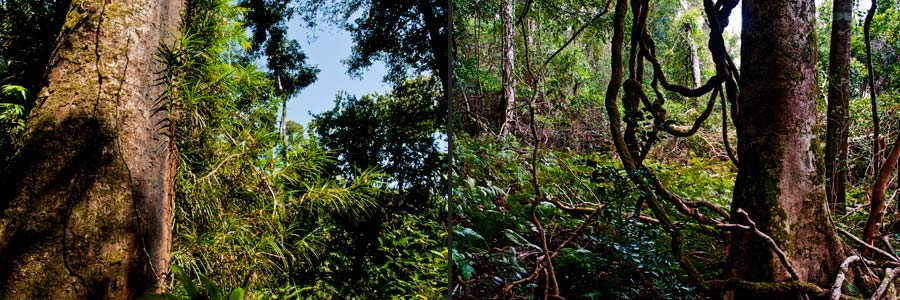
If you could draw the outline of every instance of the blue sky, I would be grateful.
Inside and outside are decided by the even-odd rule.
[[[383,63],[377,62],[364,73],[361,79],[355,79],[346,74],[347,66],[341,62],[350,56],[353,43],[349,32],[333,26],[327,22],[322,21],[313,29],[303,27],[298,19],[289,23],[288,37],[298,41],[307,57],[307,63],[317,66],[320,70],[317,81],[301,91],[288,102],[287,109],[287,119],[306,125],[312,118],[308,112],[317,113],[333,109],[335,95],[340,91],[359,96],[375,92],[382,94],[390,90],[390,85],[381,82],[387,71]]]

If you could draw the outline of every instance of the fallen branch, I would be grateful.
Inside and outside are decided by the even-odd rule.
[[[843,229],[839,227],[835,227],[836,230],[843,234],[847,236],[852,240],[866,248],[876,252],[877,253],[881,254],[892,261],[900,263],[900,259],[890,254],[883,250],[877,248],[861,240]]]
[[[796,292],[814,294],[818,299],[828,295],[829,291],[818,286],[812,283],[800,281],[770,282],[758,282],[748,281],[737,278],[731,278],[724,280],[710,280],[706,282],[707,284],[706,290],[711,291],[740,290],[745,290],[760,293],[789,293]],[[851,300],[863,300],[863,299],[845,295],[841,295],[838,299]]]
[[[882,236],[882,241],[885,245],[890,254],[893,254],[896,259],[900,260],[900,256],[897,256],[896,253],[887,236]]]
[[[873,300],[877,300],[881,299],[891,282],[895,279],[897,274],[900,273],[900,268],[890,269],[892,268],[885,268],[885,276],[881,283],[874,294],[870,299]]]
[[[839,300],[842,295],[842,289],[843,283],[846,278],[846,275],[849,271],[849,265],[862,259],[859,255],[854,255],[847,258],[842,262],[840,266],[840,270],[836,278],[831,290],[831,300]]]

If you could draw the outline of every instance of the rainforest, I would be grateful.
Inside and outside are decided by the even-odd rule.
[[[889,0],[328,0],[0,0],[0,299],[880,299],[900,299],[900,211],[898,163],[900,151],[900,2]]]

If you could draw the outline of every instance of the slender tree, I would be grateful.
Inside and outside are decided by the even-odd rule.
[[[162,65],[156,56],[158,47],[177,38],[182,5],[179,0],[83,0],[71,4],[47,70],[47,80],[41,87],[28,126],[23,148],[15,159],[10,177],[4,179],[0,199],[0,299],[133,299],[145,292],[158,292],[163,285],[170,251],[175,157],[166,108],[165,88],[160,78]]]
[[[687,22],[688,23],[684,23],[683,28],[686,36],[686,40],[688,44],[689,49],[688,60],[688,67],[690,71],[693,88],[697,88],[701,86],[702,82],[700,68],[700,64],[697,47],[693,40],[691,36],[693,31],[691,23]]]
[[[841,245],[827,212],[822,175],[819,171],[816,112],[817,87],[816,76],[816,45],[814,35],[814,0],[757,0],[743,2],[743,22],[741,59],[741,90],[738,103],[738,150],[740,159],[731,213],[736,216],[739,209],[745,210],[760,230],[770,235],[786,254],[788,262],[797,272],[798,279],[822,286],[830,286],[840,264]],[[769,247],[750,232],[735,231],[730,249],[727,271],[729,276],[751,281],[786,281],[793,280],[786,267]],[[797,294],[764,295],[748,291],[736,291],[735,299],[797,299]]]
[[[845,208],[846,196],[848,141],[850,82],[850,64],[852,25],[852,0],[835,0],[833,4],[833,14],[829,60],[829,71],[825,160],[826,189],[829,206],[833,212],[843,212]]]
[[[499,108],[499,123],[500,127],[499,134],[504,135],[509,131],[508,127],[514,113],[513,108],[515,101],[515,81],[513,77],[514,59],[514,50],[513,39],[514,31],[513,16],[514,12],[512,0],[503,0],[501,13],[502,33],[502,66],[501,70],[502,76],[502,90]]]

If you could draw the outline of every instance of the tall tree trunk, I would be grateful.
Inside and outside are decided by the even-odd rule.
[[[688,66],[691,72],[691,77],[692,83],[694,88],[698,88],[702,85],[702,81],[700,71],[700,63],[699,59],[697,46],[692,37],[692,26],[690,22],[683,24],[683,28],[685,32],[689,48]]]
[[[447,36],[451,30],[443,21],[449,18],[449,8],[446,1],[441,1],[431,2],[435,0],[418,0],[417,4],[419,11],[423,18],[428,32],[429,42],[434,59],[434,64],[433,68],[436,72],[442,84],[442,90],[445,94],[449,94],[450,75],[450,71],[447,64],[449,52],[449,48]],[[445,29],[441,33],[441,28]]]
[[[132,299],[145,292],[156,292],[163,286],[170,250],[175,157],[168,133],[163,84],[159,76],[163,65],[154,57],[161,43],[175,41],[182,3],[178,0],[85,0],[73,3],[68,12],[48,72],[47,81],[38,94],[38,103],[32,111],[25,144],[14,164],[12,175],[4,179],[0,201],[0,299]]]
[[[749,0],[743,2],[742,67],[739,103],[738,149],[740,160],[734,191],[732,211],[743,208],[762,231],[770,235],[785,252],[790,263],[797,272],[800,280],[811,282],[820,286],[830,286],[838,269],[841,257],[841,243],[835,233],[827,211],[816,131],[817,90],[816,73],[816,43],[814,33],[814,0]],[[770,248],[752,233],[737,231],[733,235],[728,261],[727,275],[752,281],[786,281],[792,278]],[[736,299],[797,299],[797,295],[762,295],[739,290],[734,295]]]
[[[833,15],[831,36],[827,114],[827,125],[825,155],[826,189],[829,206],[833,212],[843,213],[845,211],[846,193],[848,142],[848,135],[850,84],[850,50],[853,0],[835,0],[833,4]]]
[[[513,0],[503,0],[501,16],[502,29],[502,83],[502,91],[499,108],[500,119],[499,121],[500,127],[499,134],[502,136],[506,134],[514,113],[513,107],[515,100],[515,82],[513,76],[514,61],[513,28]]]

